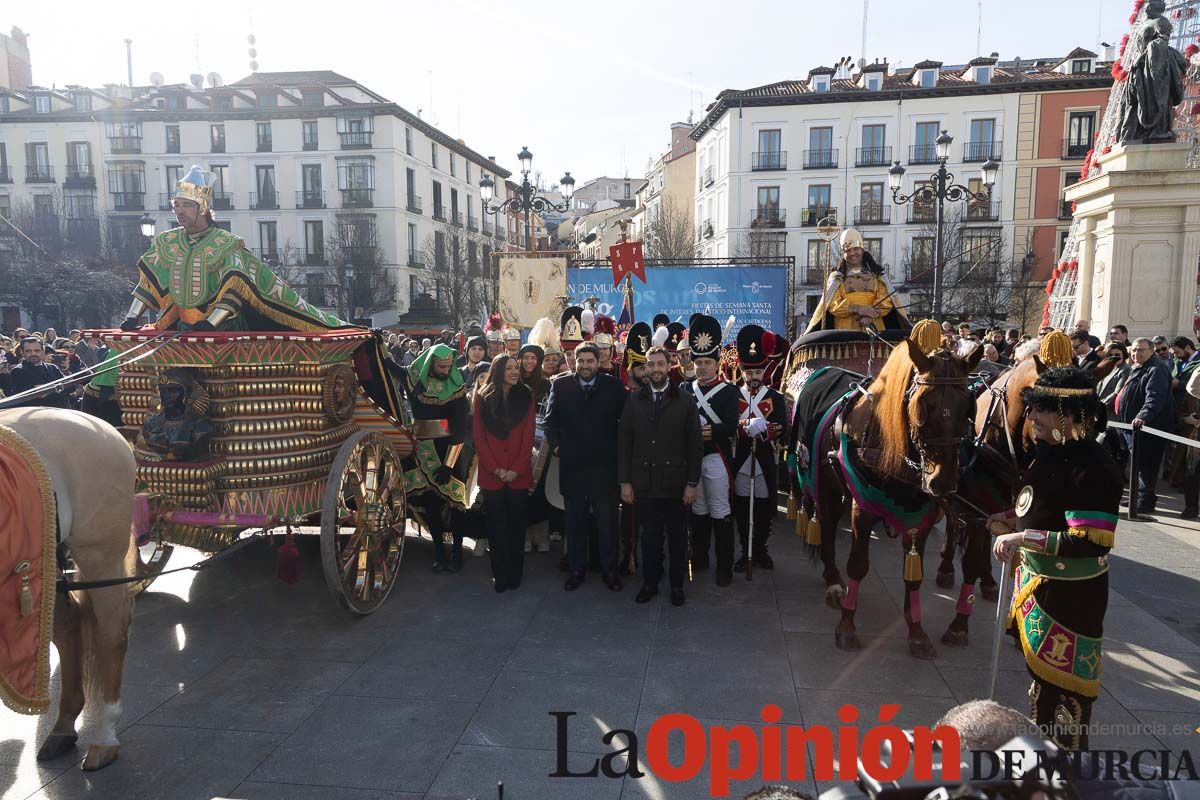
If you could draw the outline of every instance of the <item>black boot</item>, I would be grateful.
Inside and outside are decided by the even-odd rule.
[[[691,514],[691,562],[693,570],[699,571],[709,569],[709,551],[714,522],[709,515]]]
[[[728,586],[732,581],[732,574],[734,550],[734,534],[732,517],[727,517],[719,520],[713,519],[712,524],[716,562],[716,582],[718,586]]]
[[[774,502],[768,498],[757,498],[754,503],[755,523],[753,550],[753,560],[754,566],[766,570],[773,570],[773,561],[768,553],[767,544],[772,532],[773,519],[776,512]]]
[[[1200,516],[1200,476],[1188,475],[1183,482],[1183,492],[1185,507],[1181,514],[1181,518],[1186,519],[1194,519]]]

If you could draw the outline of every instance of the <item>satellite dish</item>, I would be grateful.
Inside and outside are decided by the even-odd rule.
[[[207,80],[211,88],[212,87],[219,87],[223,85],[223,79],[217,72],[210,72],[207,76]]]
[[[164,77],[161,73],[156,71],[151,73],[150,78],[150,82],[153,86],[158,87],[162,86],[164,82]]]
[[[204,77],[200,74],[191,74],[189,77],[190,82],[193,87],[197,89],[201,89],[203,85]]]
[[[254,60],[249,62],[249,68],[253,71],[258,71],[258,62]]]
[[[252,34],[251,34],[247,36],[247,40],[248,44],[253,45],[256,43],[256,37]]]

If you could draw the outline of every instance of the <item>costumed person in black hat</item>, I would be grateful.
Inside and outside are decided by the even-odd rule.
[[[719,587],[731,584],[734,555],[734,538],[730,504],[732,448],[732,437],[737,427],[739,391],[735,386],[721,379],[719,372],[722,332],[720,322],[709,316],[695,313],[690,321],[688,333],[692,359],[696,370],[696,379],[685,384],[687,392],[693,396],[699,411],[704,447],[704,456],[701,467],[702,474],[691,513],[691,527],[692,567],[697,570],[708,569],[710,543],[715,540],[716,568],[716,582]]]
[[[734,484],[733,513],[738,525],[742,556],[734,565],[735,572],[744,572],[747,567],[747,557],[751,552],[748,542],[750,515],[754,515],[753,565],[768,570],[773,569],[773,562],[768,552],[767,545],[776,511],[778,480],[777,442],[786,441],[787,421],[786,401],[782,394],[765,383],[765,372],[776,350],[775,335],[754,324],[742,327],[736,339],[739,368],[743,384],[740,388],[738,432],[733,459]]]
[[[433,540],[435,553],[434,572],[459,572],[462,567],[462,532],[455,530],[451,557],[447,559],[443,539],[448,508],[464,509],[467,503],[466,484],[452,473],[465,441],[470,434],[467,387],[462,373],[455,365],[455,353],[451,347],[440,343],[425,350],[407,367],[401,367],[389,359],[386,363],[388,371],[393,375],[408,398],[414,420],[413,433],[417,440],[417,448],[412,458],[414,465],[405,472],[405,487],[411,501],[422,508],[421,517]]]
[[[1092,707],[1100,688],[1103,625],[1108,599],[1108,555],[1113,546],[1124,480],[1107,449],[1096,441],[1095,432],[1106,424],[1105,408],[1095,393],[1095,380],[1077,366],[1047,369],[1023,394],[1036,443],[1034,460],[1024,477],[1014,510],[989,517],[988,528],[998,534],[992,550],[998,561],[1009,561],[1018,550],[1020,554],[1010,620],[1016,627],[1032,682],[1029,692],[1032,718],[1068,750],[1087,750]]]
[[[845,229],[839,239],[842,259],[830,275],[825,294],[816,308],[806,333],[818,330],[844,330],[859,331],[868,326],[876,330],[891,329],[911,329],[912,325],[893,303],[893,293],[883,268],[865,248],[862,235],[854,229]]]
[[[649,325],[643,322],[637,322],[627,332],[624,360],[627,388],[631,391],[635,391],[645,385],[646,379],[646,353],[652,345],[653,337]]]
[[[570,306],[565,308],[560,316],[560,339],[564,355],[566,372],[574,372],[575,368],[574,354],[575,348],[586,340],[582,325],[584,310],[581,306]]]

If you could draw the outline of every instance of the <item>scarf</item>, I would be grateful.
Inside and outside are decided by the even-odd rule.
[[[453,361],[455,354],[452,348],[442,343],[438,343],[419,355],[410,365],[410,370],[417,376],[417,381],[424,389],[424,393],[442,402],[448,401],[463,385],[463,376],[461,370],[452,367],[445,379],[430,377],[434,361],[441,360]]]

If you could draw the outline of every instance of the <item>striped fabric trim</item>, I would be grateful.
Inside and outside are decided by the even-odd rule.
[[[1111,531],[1115,531],[1117,522],[1117,515],[1099,511],[1087,510],[1066,510],[1065,515],[1068,528],[1085,527]]]

